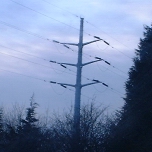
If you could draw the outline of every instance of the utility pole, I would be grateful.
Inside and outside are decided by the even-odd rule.
[[[103,39],[100,39],[84,43],[83,42],[83,24],[84,20],[85,19],[81,18],[80,23],[80,29],[79,38],[79,42],[78,44],[72,43],[61,43],[59,42],[54,40],[53,42],[59,43],[65,45],[74,45],[78,47],[78,57],[77,64],[63,63],[59,63],[62,65],[66,65],[75,66],[77,69],[76,83],[75,85],[63,83],[56,83],[66,87],[64,86],[68,86],[75,87],[75,96],[74,113],[74,134],[76,141],[79,137],[80,133],[80,111],[81,95],[81,91],[82,87],[83,87],[94,84],[101,83],[100,81],[96,80],[93,82],[86,84],[81,85],[81,75],[83,66],[88,65],[95,62],[101,61],[101,59],[97,59],[93,61],[85,63],[82,63],[82,54],[83,46],[102,40]],[[57,82],[52,82],[51,80],[51,83],[55,83]],[[55,61],[51,61],[49,62],[53,62]]]

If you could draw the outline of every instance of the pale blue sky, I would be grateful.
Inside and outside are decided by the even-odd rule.
[[[109,42],[111,46],[107,46],[104,42],[99,42],[86,46],[83,51],[84,53],[83,62],[93,61],[95,56],[100,57],[111,63],[115,68],[109,66],[103,62],[96,63],[83,68],[83,74],[82,83],[86,83],[90,82],[85,77],[92,79],[97,79],[109,85],[109,87],[122,93],[120,94],[108,88],[108,89],[101,85],[94,85],[82,89],[82,103],[86,103],[91,102],[92,98],[96,97],[96,102],[105,106],[109,106],[109,111],[117,109],[123,105],[123,99],[125,92],[124,87],[124,83],[127,79],[127,74],[128,70],[132,64],[132,59],[134,56],[134,50],[137,46],[140,38],[143,32],[143,25],[151,25],[152,3],[150,0],[98,0],[90,1],[92,0],[75,1],[65,0],[53,1],[49,2],[49,0],[28,0],[24,1],[18,0],[1,0],[0,5],[0,81],[0,90],[1,94],[0,99],[0,105],[9,106],[15,102],[28,105],[30,97],[35,93],[35,100],[40,106],[41,111],[49,107],[51,111],[60,111],[69,107],[74,104],[74,92],[57,85],[53,85],[49,83],[5,71],[4,70],[15,72],[44,80],[75,84],[75,74],[65,69],[58,65],[49,63],[49,60],[54,60],[60,62],[77,63],[77,47],[71,47],[75,52],[67,49],[61,45],[52,43],[52,40],[57,40],[61,42],[72,42],[77,43],[79,36],[80,17],[84,17],[84,42],[94,40],[93,36],[98,36]],[[40,38],[27,33],[28,31],[42,37]],[[4,46],[16,50],[15,51],[1,47]],[[67,67],[73,71],[76,71],[74,67]],[[36,58],[26,54],[30,54],[43,59]],[[67,87],[70,89],[74,90],[74,88]],[[92,58],[88,56],[90,54]],[[44,39],[49,39],[49,41]]]

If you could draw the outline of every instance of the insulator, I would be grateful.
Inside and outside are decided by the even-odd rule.
[[[52,83],[56,84],[56,82],[52,81],[49,82]]]
[[[101,82],[98,80],[93,79],[93,81],[97,82]]]
[[[102,60],[100,57],[94,57],[97,59]]]
[[[60,84],[62,87],[67,88],[65,85],[61,84]]]
[[[67,67],[62,64],[59,64],[63,67],[65,68]]]
[[[104,83],[101,83],[105,86],[108,87],[108,85]]]
[[[107,43],[105,44],[110,45],[108,42],[104,41],[104,43]]]
[[[56,63],[56,61],[49,60],[51,61],[49,62]]]
[[[102,40],[100,37],[96,36],[93,37],[100,40]]]
[[[108,65],[112,65],[107,61],[104,62],[107,63]]]
[[[69,49],[70,48],[66,45],[63,46]]]
[[[57,41],[55,41],[57,40],[53,40],[53,42],[57,43],[61,43]]]

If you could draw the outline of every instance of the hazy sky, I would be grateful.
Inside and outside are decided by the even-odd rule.
[[[48,62],[51,60],[59,62],[73,63],[77,63],[77,47],[72,46],[71,49],[67,49],[62,45],[54,43],[51,40],[56,40],[61,42],[78,43],[79,37],[80,17],[84,19],[84,42],[95,40],[93,36],[97,36],[107,41],[110,45],[106,45],[103,41],[91,44],[84,47],[83,52],[83,63],[92,61],[96,58],[93,57],[100,57],[112,64],[110,66],[103,61],[83,67],[82,76],[82,83],[90,83],[92,79],[96,79],[106,83],[109,87],[107,88],[100,84],[89,86],[82,89],[82,98],[81,103],[88,103],[94,100],[99,104],[103,104],[105,106],[109,106],[109,111],[115,110],[122,106],[124,102],[122,98],[125,96],[124,84],[128,77],[127,73],[132,64],[132,58],[135,56],[134,51],[138,44],[139,40],[143,33],[143,25],[151,25],[152,4],[151,0],[82,0],[73,1],[67,0],[50,0],[28,0],[24,1],[20,0],[1,0],[0,5],[0,90],[0,105],[11,107],[12,103],[29,104],[29,100],[33,93],[35,94],[35,101],[40,105],[39,109],[44,112],[47,107],[52,111],[61,111],[68,108],[74,104],[74,88],[68,87],[66,89],[58,85],[48,83],[51,81],[74,84],[75,84],[76,75],[76,71],[75,67],[67,66],[67,70],[58,64]]]

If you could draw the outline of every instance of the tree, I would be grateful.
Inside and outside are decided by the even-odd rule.
[[[59,152],[57,151],[69,152],[78,151],[78,147],[75,147],[74,144],[78,145],[79,147],[79,151],[82,152],[98,152],[102,151],[102,147],[105,127],[106,125],[106,121],[107,117],[105,115],[106,108],[101,108],[99,105],[98,107],[93,103],[92,103],[88,105],[83,105],[81,109],[80,120],[80,139],[76,141],[74,141],[73,136],[73,116],[72,112],[68,113],[66,113],[60,117],[58,115],[54,117],[54,119],[52,125],[50,129],[50,132],[52,132],[52,136],[55,142],[53,143],[56,148],[58,149],[53,150]]]
[[[21,120],[22,124],[22,129],[23,127],[24,131],[28,131],[26,132],[32,131],[32,129],[36,129],[37,127],[36,126],[36,122],[38,122],[38,118],[37,120],[35,110],[37,108],[38,104],[34,102],[34,95],[33,95],[30,100],[31,102],[30,101],[30,106],[31,107],[27,108],[26,118]]]
[[[125,104],[123,108],[122,122],[127,122],[130,128],[130,131],[128,136],[130,136],[130,133],[133,133],[130,141],[132,146],[132,150],[140,151],[144,151],[144,152],[152,150],[152,97],[152,27],[145,26],[144,38],[139,40],[141,41],[140,42],[137,50],[136,51],[136,56],[134,59],[134,64],[130,70],[129,73],[129,78],[127,82],[126,83],[126,93]]]
[[[17,151],[21,151],[24,152],[29,151],[38,152],[40,147],[41,147],[41,143],[40,142],[41,140],[40,135],[41,137],[41,132],[39,127],[37,126],[37,122],[40,121],[36,118],[36,114],[35,109],[36,109],[38,105],[34,100],[34,93],[30,100],[30,106],[31,107],[27,108],[26,115],[25,119],[22,119],[21,121],[21,125],[19,126],[18,127],[19,140],[18,144],[18,148],[19,150]]]
[[[4,149],[5,145],[5,141],[6,143],[5,138],[4,124],[4,119],[3,121],[4,117],[3,114],[3,110],[4,109],[0,108],[0,151]]]
[[[19,117],[20,119],[17,124],[15,122],[15,125],[7,125],[8,135],[9,138],[7,138],[8,140],[8,144],[5,149],[8,152],[14,152],[12,151],[19,152],[28,152],[26,151],[33,152],[39,152],[39,150],[41,146],[41,133],[40,129],[37,125],[38,120],[36,117],[35,109],[37,108],[37,103],[34,102],[34,95],[33,95],[30,100],[30,107],[25,110],[27,110],[26,112],[25,119],[24,119],[18,115],[18,119]]]
[[[152,27],[145,26],[144,38],[140,39],[140,42],[136,51],[136,56],[133,60],[134,65],[130,68],[129,74],[129,78],[127,81],[125,86],[126,90],[125,104],[121,110],[119,117],[120,121],[118,122],[117,126],[113,128],[113,132],[111,134],[110,144],[109,148],[111,146],[110,152],[116,151],[131,152],[148,152],[152,150]]]

